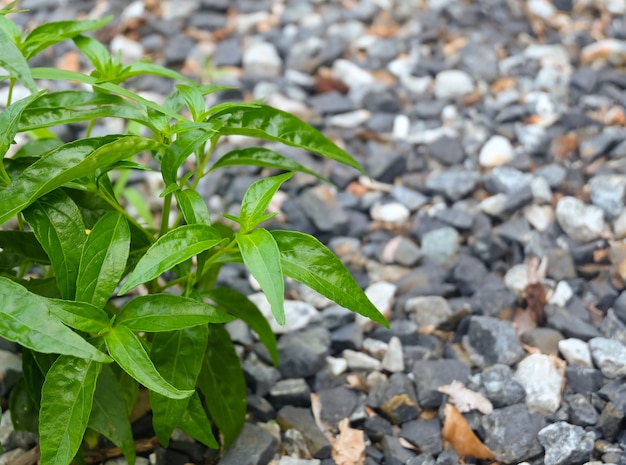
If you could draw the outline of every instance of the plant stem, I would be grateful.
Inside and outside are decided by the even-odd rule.
[[[91,119],[87,128],[85,136],[86,138],[90,137],[92,130],[95,124],[95,120]]]
[[[7,107],[11,105],[12,101],[13,92],[16,81],[16,78],[12,77],[11,76],[10,81],[9,88],[6,106],[8,106]]]
[[[162,213],[161,222],[159,233],[159,236],[161,236],[168,232],[169,228],[169,218],[171,207],[172,197],[171,193],[165,196]]]

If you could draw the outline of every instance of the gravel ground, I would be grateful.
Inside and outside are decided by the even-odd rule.
[[[457,380],[483,396],[468,402],[463,418],[500,464],[626,464],[626,209],[626,0],[313,0],[46,1],[23,0],[21,6],[32,10],[17,17],[22,25],[78,17],[116,15],[115,23],[97,35],[129,61],[145,56],[209,83],[232,85],[242,90],[217,94],[214,101],[260,98],[307,120],[348,150],[366,167],[372,179],[292,148],[281,150],[330,177],[337,189],[298,173],[279,194],[281,214],[272,225],[312,233],[328,244],[347,264],[377,307],[391,319],[391,330],[373,326],[296,283],[288,283],[287,327],[277,327],[281,360],[275,369],[249,329],[237,321],[227,326],[240,353],[249,389],[249,423],[219,465],[444,464],[492,462],[466,457],[459,415],[450,406],[458,396],[458,383],[446,395],[438,389]],[[248,184],[267,173],[254,169],[239,169],[209,177],[199,188],[212,210],[234,212]],[[181,435],[166,449],[154,446],[137,463],[174,464],[217,462],[215,454]],[[219,282],[243,291],[268,314],[270,307],[239,266],[227,266]],[[12,431],[5,412],[0,430],[6,460],[32,448],[37,438]],[[62,44],[36,62],[87,71],[70,44]],[[157,100],[171,90],[171,82],[148,76],[132,81],[132,87]],[[0,351],[0,379],[15,379],[6,373],[19,370],[19,359],[9,351]],[[136,424],[137,438],[153,436],[148,418]],[[232,137],[216,150],[220,154],[249,142]],[[160,192],[146,187],[146,202],[150,203]],[[82,128],[67,128],[62,137],[78,136]],[[345,456],[354,446],[356,458]]]

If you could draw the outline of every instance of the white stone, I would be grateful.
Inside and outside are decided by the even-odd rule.
[[[111,41],[110,45],[111,53],[114,55],[120,52],[120,59],[123,64],[129,64],[138,60],[144,56],[144,49],[141,44],[122,35],[116,35]]]
[[[259,41],[251,43],[245,52],[242,61],[245,75],[267,77],[280,77],[282,73],[282,68],[283,64],[282,60],[273,44]]]
[[[382,360],[388,348],[388,344],[383,341],[376,339],[371,338],[367,338],[363,340],[362,347],[367,353],[378,360]]]
[[[560,307],[565,307],[574,294],[572,289],[569,284],[565,281],[560,281],[556,286],[552,294],[548,300],[548,304],[556,305]]]
[[[603,210],[593,205],[588,205],[575,197],[565,196],[559,200],[556,209],[556,217],[561,227],[569,237],[576,241],[583,242],[588,242],[593,240],[599,238],[605,226]]]
[[[342,81],[351,86],[355,86],[367,84],[371,84],[375,82],[373,75],[368,71],[349,61],[344,59],[337,59],[333,64],[332,73],[331,73],[334,78]]]
[[[419,77],[410,75],[402,75],[400,79],[401,84],[410,92],[416,95],[422,95],[426,93],[429,89],[433,81],[432,77],[428,76]]]
[[[342,355],[346,360],[350,369],[350,370],[357,371],[361,370],[370,371],[380,371],[382,368],[381,362],[378,360],[364,353],[347,349],[343,351]]]
[[[321,461],[318,459],[305,459],[297,458],[286,455],[279,458],[278,465],[320,465]]]
[[[516,371],[514,377],[524,388],[526,392],[525,402],[529,410],[540,413],[544,415],[550,415],[556,412],[560,406],[562,385],[564,380],[562,376],[557,370],[549,356],[542,354],[531,354],[519,363]]]
[[[453,313],[446,299],[440,296],[417,296],[408,299],[405,304],[404,309],[419,328],[436,327],[450,318]]]
[[[121,19],[126,20],[134,18],[142,18],[145,14],[145,6],[143,1],[133,1],[124,9],[120,16]]]
[[[509,269],[506,273],[504,277],[504,281],[507,287],[515,292],[519,296],[523,296],[526,288],[528,284],[528,263],[523,263],[514,266]]]
[[[327,366],[331,374],[336,377],[341,375],[347,370],[348,366],[347,361],[343,358],[339,358],[328,356],[326,358]]]
[[[400,226],[404,225],[408,220],[410,216],[410,210],[404,205],[398,202],[391,202],[387,203],[377,203],[370,209],[370,215],[373,220]]]
[[[474,89],[474,83],[471,76],[467,72],[460,70],[445,70],[438,73],[435,79],[435,94],[437,98],[445,99],[461,97],[472,92]]]
[[[326,124],[330,127],[335,127],[349,129],[359,127],[369,120],[371,116],[371,112],[364,109],[360,109],[331,116],[326,119]]]
[[[403,372],[405,367],[404,362],[403,349],[402,344],[399,338],[395,336],[392,336],[389,341],[387,351],[382,361],[382,367],[383,369],[392,373],[398,373]]]
[[[515,154],[514,149],[510,141],[502,135],[493,135],[482,147],[479,154],[479,162],[482,167],[493,167],[505,164],[513,160]]]
[[[616,339],[610,339],[602,337],[597,337],[592,339],[588,342],[593,360],[597,367],[601,370],[602,374],[608,378],[615,378],[626,377],[626,346]]]
[[[614,219],[613,224],[613,231],[617,239],[622,239],[626,238],[626,209],[624,209],[617,218]]]
[[[285,300],[284,307],[286,323],[282,326],[277,323],[273,316],[270,303],[262,292],[258,292],[247,297],[256,305],[267,320],[275,334],[283,334],[300,329],[304,328],[312,322],[321,319],[320,314],[314,306],[305,302],[290,300]]]
[[[397,140],[404,140],[408,137],[410,128],[410,120],[408,116],[403,114],[396,115],[394,119],[392,131],[392,137]]]
[[[544,231],[553,224],[555,217],[553,208],[547,204],[542,206],[533,204],[526,207],[523,211],[524,216],[529,223],[538,231]]]
[[[393,302],[397,286],[385,281],[379,281],[368,286],[365,290],[365,294],[380,313],[386,316],[390,315]],[[356,323],[366,332],[371,330],[377,325],[373,321],[357,313],[356,318]]]
[[[568,339],[564,339],[558,342],[558,349],[563,357],[569,365],[581,365],[588,368],[592,368],[593,366],[590,349],[586,342],[575,338],[570,338]]]
[[[580,56],[581,60],[584,64],[593,63],[597,61],[604,60],[614,65],[619,66],[626,64],[626,41],[615,39],[605,39],[590,44],[584,47],[581,51]]]
[[[530,11],[535,15],[539,17],[544,19],[548,19],[552,17],[556,13],[556,9],[553,4],[545,0],[528,0],[528,6]]]
[[[498,193],[484,199],[480,203],[478,207],[482,212],[492,216],[499,216],[503,213],[507,200],[507,195],[502,193]]]

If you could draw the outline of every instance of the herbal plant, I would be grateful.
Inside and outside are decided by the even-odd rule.
[[[104,26],[111,19],[52,22],[22,33],[8,17],[16,1],[0,11],[0,65],[7,72],[9,94],[0,118],[0,336],[21,345],[23,373],[12,392],[9,405],[14,427],[39,433],[41,464],[68,464],[87,447],[97,446],[100,434],[118,446],[131,464],[136,460],[130,417],[142,386],[147,388],[157,440],[166,446],[175,427],[211,448],[229,447],[242,427],[246,411],[245,386],[239,360],[223,323],[240,318],[256,332],[276,364],[278,355],[275,338],[266,319],[246,296],[232,289],[215,287],[218,273],[224,263],[242,262],[259,283],[278,323],[284,323],[284,275],[307,285],[341,305],[383,324],[387,324],[337,257],[314,237],[300,232],[264,229],[261,225],[275,214],[265,212],[273,195],[297,170],[320,176],[283,155],[259,146],[232,151],[209,165],[212,151],[222,136],[243,135],[299,147],[362,171],[361,165],[322,134],[290,114],[259,103],[224,103],[206,109],[205,96],[224,88],[198,84],[171,70],[142,61],[125,66],[103,44],[83,33]],[[211,219],[206,203],[195,188],[208,171],[236,165],[268,167],[284,173],[252,183],[242,201],[239,216],[223,215],[239,225],[234,229]],[[164,181],[160,222],[143,224],[125,208],[134,200],[124,184],[130,171],[147,169],[134,158],[149,152]],[[28,61],[46,48],[70,38],[95,68],[90,75],[51,68],[30,68]],[[179,83],[162,105],[147,100],[120,85],[128,78],[148,73],[174,79]],[[83,121],[88,128],[85,138],[64,143],[48,128]],[[95,122],[104,117],[125,120],[125,133],[90,137]],[[79,82],[75,90],[52,92],[38,89],[37,80]],[[12,97],[18,80],[31,94],[14,102]],[[5,156],[19,133],[26,141],[12,156]],[[180,176],[181,166],[190,156],[196,167]],[[169,220],[175,204],[178,211],[175,221]],[[213,435],[215,425],[221,441]]]

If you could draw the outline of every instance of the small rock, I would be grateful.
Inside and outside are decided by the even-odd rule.
[[[589,346],[593,360],[601,371],[603,375],[609,378],[615,378],[626,377],[626,346],[620,342],[616,340],[599,337],[589,340]]]
[[[283,326],[277,323],[272,313],[271,306],[265,295],[261,292],[247,296],[259,309],[268,321],[272,329],[275,334],[284,334],[302,329],[306,327],[313,322],[320,320],[320,314],[314,306],[306,302],[291,300],[285,300],[284,305],[286,323]]]
[[[472,316],[470,320],[469,327],[467,335],[463,339],[463,344],[470,354],[472,361],[482,367],[493,365],[499,363],[507,365],[512,365],[522,358],[524,353],[514,328],[511,323],[490,317],[480,316]]]
[[[626,196],[626,176],[620,175],[598,175],[590,179],[588,184],[590,191],[590,196],[592,203],[603,210],[610,219],[619,215],[624,207],[624,200]]]
[[[563,335],[554,329],[542,327],[539,327],[525,332],[521,336],[521,340],[523,343],[535,348],[539,349],[542,354],[558,356],[558,343],[563,339]]]
[[[581,464],[590,459],[594,448],[595,437],[593,432],[586,432],[582,427],[569,424],[565,422],[558,422],[547,426],[537,433],[539,441],[546,451],[544,458],[545,465],[566,465]]]
[[[565,281],[559,281],[554,291],[548,300],[550,304],[562,307],[565,307],[574,294],[572,289],[569,284]]]
[[[317,393],[321,402],[322,407],[320,416],[323,421],[330,425],[336,430],[339,422],[345,418],[349,417],[357,407],[358,403],[358,397],[356,392],[343,386],[340,386],[335,388],[320,390]]]
[[[342,356],[347,362],[349,369],[353,371],[378,371],[382,369],[382,366],[380,361],[364,353],[348,349],[343,351]]]
[[[440,162],[446,165],[456,165],[462,163],[464,160],[466,155],[461,143],[456,139],[445,136],[438,139],[434,142],[428,145],[428,150],[433,157]]]
[[[220,460],[220,465],[255,465],[267,463],[272,459],[277,450],[278,442],[275,437],[257,425],[245,422],[242,431]]]
[[[345,129],[356,128],[361,126],[369,120],[371,116],[371,112],[364,109],[360,109],[349,112],[330,116],[326,120],[326,124],[330,127],[336,127]]]
[[[418,401],[412,381],[405,375],[400,373],[396,373],[391,375],[379,400],[379,407],[381,412],[394,424],[401,424],[419,417],[420,412]]]
[[[404,465],[415,456],[415,454],[402,446],[402,445],[397,437],[386,435],[381,442],[385,463],[387,465]]]
[[[615,39],[604,39],[590,44],[582,48],[580,58],[583,64],[593,63],[599,60],[607,61],[611,64],[620,66],[626,64],[626,41],[623,41]]]
[[[579,339],[571,338],[559,341],[558,346],[560,352],[569,365],[578,365],[589,368],[593,367],[590,350],[587,343]]]
[[[314,458],[323,459],[330,457],[331,447],[329,442],[317,425],[309,409],[301,408],[290,406],[284,406],[278,413],[276,419],[282,430],[286,431],[293,428],[299,431],[304,437],[309,450]]]
[[[499,166],[507,163],[513,160],[515,153],[513,147],[508,139],[499,135],[493,135],[482,147],[479,154],[479,162],[481,166],[489,168]]]
[[[522,385],[514,379],[512,370],[508,365],[500,364],[496,364],[484,370],[480,375],[480,391],[491,401],[495,408],[499,408],[509,406],[523,401],[525,397],[525,391]]]
[[[443,195],[448,199],[452,201],[458,200],[466,196],[474,190],[480,180],[480,173],[473,171],[468,171],[455,167],[439,172],[435,172],[428,176],[426,183],[426,188],[434,193]]]
[[[365,293],[374,306],[378,309],[381,314],[387,317],[390,316],[393,302],[397,287],[396,285],[384,281],[380,281],[370,285],[365,289]],[[371,329],[375,326],[372,321],[366,318],[361,315],[357,315],[356,318],[358,323],[364,331]]]
[[[617,340],[626,346],[626,323],[625,323],[617,317],[613,309],[609,309],[601,325],[601,330],[603,334],[606,338]]]
[[[525,403],[530,410],[547,415],[553,414],[559,408],[561,399],[561,390],[563,383],[563,378],[548,355],[538,354],[531,354],[519,363],[515,374],[515,378],[524,388],[526,392]]]
[[[589,242],[600,237],[604,227],[603,211],[598,207],[591,205],[587,205],[574,197],[566,196],[559,200],[556,209],[556,214],[557,220],[567,235],[574,240],[580,242]]]
[[[405,224],[409,218],[410,212],[408,208],[399,202],[392,202],[383,204],[378,203],[373,206],[370,211],[370,214],[373,220],[391,224],[394,225],[401,226]]]
[[[381,261],[384,263],[397,263],[404,266],[411,266],[417,263],[421,259],[423,255],[420,248],[410,239],[403,236],[397,236],[393,238],[386,244],[381,256]]]
[[[260,42],[252,42],[244,52],[242,60],[243,69],[246,74],[251,76],[270,77],[281,77],[283,64],[280,56],[274,45],[268,42]]]
[[[566,368],[566,373],[567,386],[574,392],[586,395],[597,392],[599,390],[603,380],[603,377],[600,371],[593,368],[589,368],[579,365],[573,365]]]
[[[306,330],[290,333],[283,335],[278,342],[279,358],[279,370],[284,378],[302,378],[313,375],[323,368],[326,362],[326,358],[329,354],[330,342],[330,336],[327,330],[321,327],[317,327]]]
[[[626,415],[623,408],[612,402],[607,402],[598,419],[596,426],[602,433],[604,438],[610,441],[614,440],[621,428],[621,425]]]
[[[435,79],[435,94],[438,99],[447,99],[461,97],[474,91],[474,84],[471,76],[467,72],[460,70],[446,70],[438,73]]]
[[[439,386],[450,384],[454,379],[466,384],[469,374],[469,368],[460,361],[447,359],[439,360],[418,361],[414,363],[412,372],[416,383],[419,405],[426,408],[439,407],[443,399],[443,394],[438,391]]]
[[[289,456],[282,456],[278,462],[278,465],[321,465],[322,462],[318,459],[305,459],[297,458]],[[294,431],[293,429],[288,431]]]
[[[393,373],[399,373],[404,371],[404,357],[402,344],[399,338],[393,336],[389,341],[387,350],[382,360],[382,368],[387,371]]]
[[[592,404],[588,401],[586,396],[578,393],[566,396],[565,399],[569,408],[569,419],[573,424],[584,427],[595,425],[598,420],[598,414]]]
[[[495,410],[489,415],[483,416],[481,420],[481,430],[483,434],[485,445],[494,452],[496,460],[505,463],[516,463],[539,455],[542,451],[542,447],[537,438],[537,433],[545,426],[546,421],[542,415],[530,412],[523,404],[517,404]]]
[[[321,232],[331,232],[334,234],[341,234],[347,230],[349,218],[345,210],[338,202],[336,190],[326,185],[319,185],[303,192],[298,199],[302,207],[305,214]]]
[[[129,64],[137,61],[144,56],[144,51],[143,46],[139,43],[121,34],[115,36],[112,40],[110,44],[111,53],[114,54],[120,53],[121,62],[124,64]]]
[[[544,231],[550,227],[553,223],[555,218],[554,209],[548,205],[541,206],[532,204],[524,208],[523,213],[527,221],[538,231]]]
[[[278,409],[286,405],[291,405],[301,407],[308,407],[310,404],[310,397],[311,393],[308,385],[303,378],[296,378],[292,379],[284,379],[279,381],[273,386],[269,392],[273,406]]]
[[[330,372],[333,376],[337,377],[344,373],[348,368],[348,364],[346,360],[342,358],[330,357],[330,356],[326,358],[328,368]]]
[[[442,425],[438,417],[430,420],[415,420],[404,423],[400,432],[400,436],[407,440],[419,449],[422,453],[426,453],[435,455],[441,453],[443,449],[441,434]]]
[[[447,301],[443,297],[437,296],[418,296],[407,300],[404,307],[405,312],[408,313],[419,328],[424,328],[431,327],[435,328],[449,319],[453,313]]]
[[[448,227],[443,227],[426,233],[422,238],[422,242],[421,246],[422,252],[436,263],[442,265],[450,262],[457,253],[459,245],[459,234],[454,228]]]
[[[428,202],[428,198],[419,192],[417,191],[401,185],[394,185],[391,189],[390,194],[393,198],[407,207],[411,212],[415,211],[424,205]]]

